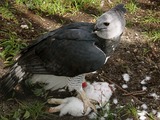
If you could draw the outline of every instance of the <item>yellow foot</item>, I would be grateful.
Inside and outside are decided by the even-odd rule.
[[[80,94],[80,98],[83,102],[84,108],[84,113],[88,112],[87,111],[87,108],[90,108],[94,110],[94,112],[98,113],[97,112],[97,110],[94,104],[92,103],[97,103],[97,101],[90,99],[86,96],[86,94],[82,89],[80,92],[79,90],[79,94],[78,97]]]
[[[94,104],[90,102],[93,102],[89,100],[91,99],[84,99],[83,102],[84,109],[84,113],[86,113],[88,108],[90,108],[94,110],[94,112],[98,113],[97,112],[97,110]]]

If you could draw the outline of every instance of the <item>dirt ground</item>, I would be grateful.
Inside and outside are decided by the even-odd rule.
[[[142,25],[132,20],[132,27],[127,26],[121,40],[121,42],[115,52],[108,61],[105,66],[96,73],[88,76],[86,80],[106,81],[110,83],[115,84],[116,90],[113,95],[110,102],[112,111],[118,106],[123,106],[127,103],[131,103],[136,106],[140,106],[145,103],[148,107],[148,111],[152,111],[154,109],[160,111],[160,97],[156,99],[150,93],[155,93],[160,96],[160,41],[154,42],[149,42],[149,38],[146,37],[141,33],[144,32]],[[88,11],[82,11],[75,15],[67,14],[63,16],[57,16],[59,15],[51,16],[46,16],[44,12],[41,17],[32,12],[27,10],[22,7],[20,8],[19,6],[13,5],[13,9],[17,16],[16,16],[20,25],[32,23],[32,27],[28,29],[24,29],[14,23],[14,21],[9,21],[0,18],[0,25],[1,30],[8,31],[14,31],[21,36],[21,38],[26,40],[30,42],[34,40],[38,36],[46,31],[54,29],[62,25],[67,23],[79,21],[86,22],[94,22],[95,20],[91,14],[98,14],[96,9]],[[141,9],[141,11],[135,15],[129,14],[126,15],[126,19],[129,21],[130,17],[144,16],[146,15],[145,10],[150,9],[158,9],[157,12],[160,10],[158,6],[158,2],[150,0],[145,2],[142,0],[137,0]],[[3,97],[3,93],[0,93],[0,114],[4,115],[3,114],[10,111],[18,106],[18,104],[15,100],[11,101],[6,101]],[[58,116],[53,115],[49,115],[48,118],[39,118],[39,120],[52,119],[64,120],[68,119],[71,120],[76,118],[68,116],[59,118]],[[32,95],[28,95],[23,98],[17,98],[23,101],[29,101],[27,102],[33,101],[38,98]],[[121,75],[125,73],[130,74],[130,81],[126,83],[123,79]],[[0,60],[0,77],[5,71],[3,61],[4,60]],[[145,27],[149,29],[158,29],[160,25],[154,24],[149,24]],[[151,79],[145,84],[141,84],[141,81],[148,75]],[[112,101],[115,97],[118,101],[118,104],[112,104]],[[125,89],[121,87],[123,84],[127,84],[128,88]],[[87,120],[87,117],[83,117],[76,120]],[[0,34],[0,39],[7,37]],[[144,86],[148,88],[146,90],[142,90]],[[126,119],[126,116],[122,116],[122,120]],[[104,10],[108,9],[106,7]],[[12,26],[9,25],[12,24]]]

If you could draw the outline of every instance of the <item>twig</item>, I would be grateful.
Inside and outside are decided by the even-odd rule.
[[[126,93],[122,94],[127,96],[128,95],[141,95],[147,93],[144,91],[133,91],[135,92]]]
[[[122,91],[127,94],[130,94],[131,97],[141,104],[144,103],[138,99],[138,98],[131,94],[127,91],[125,90],[115,83],[107,78],[106,76],[100,76],[104,79],[107,79],[110,83],[115,85],[116,87]]]

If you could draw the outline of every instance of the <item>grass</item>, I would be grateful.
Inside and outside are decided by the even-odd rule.
[[[20,51],[22,49],[27,46],[27,44],[19,38],[18,37],[16,33],[15,32],[11,32],[7,33],[2,31],[0,31],[0,33],[7,34],[8,38],[2,39],[0,42],[0,49],[1,47],[0,57],[5,61],[3,62],[7,65],[9,65],[13,64],[14,60],[13,59]]]
[[[132,0],[125,5],[128,12],[132,14],[136,12],[138,8],[135,0]]]
[[[94,7],[99,8],[100,4],[100,0],[36,0],[32,1],[24,0],[16,0],[16,3],[22,4],[22,3],[26,5],[29,9],[33,10],[37,10],[42,12],[47,13],[51,15],[52,14],[58,14],[62,15],[68,12],[74,13],[75,12],[81,9],[88,9],[90,7]]]
[[[137,16],[136,13],[137,11],[137,13],[141,11],[139,11],[140,9],[140,7],[139,9],[135,0],[133,0],[129,2],[125,5],[129,13],[132,14],[133,18],[127,20],[127,25],[125,26],[132,28],[134,26],[135,28],[135,23],[139,24],[139,27],[141,27],[142,31],[146,31],[144,32],[143,32],[151,41],[155,42],[160,40],[160,30],[158,29],[157,28],[159,26],[160,22],[159,15],[152,10],[146,10],[146,15],[144,16]],[[154,28],[152,26],[153,24],[157,24],[156,28]]]
[[[142,22],[145,23],[160,23],[160,19],[155,17],[154,15],[149,15],[145,16],[143,19],[142,17]]]
[[[16,3],[22,4],[22,3],[26,5],[29,9],[34,10],[36,10],[47,13],[48,14],[64,14],[67,12],[72,12],[72,13],[81,9],[86,9],[90,7],[96,7],[100,5],[100,0],[61,0],[36,0],[32,1],[24,0],[16,0]],[[0,29],[0,34],[4,34],[4,36],[8,36],[8,37],[0,41],[0,52],[1,50],[0,57],[6,62],[3,62],[7,65],[11,65],[14,61],[13,62],[13,57],[19,53],[19,51],[25,47],[26,47],[26,43],[20,39],[19,39],[17,34],[14,32],[10,32],[8,33],[1,30]],[[17,22],[15,15],[13,11],[10,6],[9,2],[5,2],[0,8],[0,14],[2,18],[7,20],[10,21],[14,20],[13,21]]]
[[[158,27],[160,23],[160,20],[157,14],[156,14],[152,11],[148,11],[148,14],[140,19],[139,21],[142,25],[143,23],[143,26],[147,26],[147,25],[150,26],[152,26],[152,24],[156,24],[158,25],[153,28],[149,28],[149,27],[148,28],[144,27],[144,30],[145,28],[146,32],[144,32],[147,37],[149,37],[150,40],[154,42],[159,41],[160,39],[160,31]]]
[[[5,115],[0,115],[0,120],[37,120],[44,117],[47,117],[48,113],[45,112],[45,103],[39,100],[34,101],[30,102],[23,102],[16,100],[16,102],[20,105],[10,113]],[[93,119],[95,120],[105,119],[107,120],[116,120],[114,119],[120,120],[129,118],[133,118],[134,120],[138,120],[138,116],[139,117],[137,108],[131,103],[124,105],[126,106],[121,107],[117,107],[113,109],[110,109],[110,105],[108,102],[104,108],[103,106],[99,112],[98,111],[97,118]],[[155,120],[152,113],[151,114],[147,114],[147,117],[151,119],[149,120]]]
[[[159,40],[160,42],[160,30],[154,30],[148,33],[151,39],[151,40],[155,42]]]
[[[17,22],[16,18],[9,5],[8,2],[4,2],[6,3],[1,6],[0,7],[0,16],[5,19],[8,20],[12,20],[16,22]]]
[[[102,118],[109,120],[113,120],[115,116],[114,115],[112,111],[110,109],[110,105],[111,107],[110,103],[105,103],[107,104],[103,106],[99,111],[97,115],[97,120],[104,119]]]
[[[28,103],[23,103],[19,101],[17,101],[19,105],[19,108],[15,109],[9,114],[6,115],[2,115],[0,116],[0,120],[23,120],[21,119],[26,120],[32,119],[33,120],[37,120],[39,116],[40,117],[45,116],[46,113],[45,113],[43,109],[44,109],[44,104],[46,104],[39,101],[36,101]]]
[[[122,107],[121,106],[117,107],[113,107],[113,108],[111,107],[112,105],[108,103],[107,103],[105,107],[101,107],[103,108],[99,111],[97,118],[97,120],[99,120],[103,118],[105,118],[107,120],[116,120],[114,119],[120,120],[124,119],[129,118],[129,117],[134,119],[137,120],[138,120],[138,113],[137,109],[132,103],[128,103]],[[106,107],[107,105],[107,109]]]
[[[155,23],[159,24],[160,22],[159,16],[157,12],[156,14],[155,12],[151,10],[147,10],[146,12],[147,14],[140,19],[141,22],[147,24],[148,23],[153,24],[151,23]]]
[[[153,29],[149,29],[148,28],[147,33],[145,33],[153,42],[160,41],[160,31],[158,27],[159,23],[160,25],[160,19],[155,15],[157,14],[151,13],[149,14],[145,17],[143,18],[142,22],[145,24],[155,24],[153,23],[157,24],[157,28]]]
[[[131,104],[130,103],[127,107],[127,113],[132,116],[136,119],[138,119],[138,112],[136,107],[135,107]]]
[[[119,119],[120,120],[123,118],[123,119],[126,118],[124,119],[128,118],[132,118],[136,120],[138,120],[138,114],[136,106],[133,105],[133,103],[127,103],[123,106],[121,106],[117,107],[115,111],[117,112],[113,113],[117,115],[117,119],[118,117]]]
[[[8,27],[8,25],[6,29],[9,29],[7,31],[3,29],[0,30],[0,35],[4,36],[3,37],[3,39],[0,39],[0,57],[5,61],[3,62],[7,65],[11,65],[13,62],[13,57],[18,54],[21,49],[25,47],[26,47],[26,43],[18,38],[18,36],[16,32],[10,32],[9,28]],[[14,11],[11,7],[9,3],[9,2],[6,1],[5,3],[0,6],[0,16],[4,19],[8,21],[12,21],[15,23],[13,24],[18,24],[18,22],[14,13]],[[5,23],[2,23],[2,27],[4,24]]]
[[[154,42],[160,41],[160,30],[149,30],[146,32],[143,33],[148,37],[149,37],[150,40]]]

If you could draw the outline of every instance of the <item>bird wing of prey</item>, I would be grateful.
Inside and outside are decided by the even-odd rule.
[[[20,57],[18,60],[17,64],[21,66],[25,71],[34,74],[51,74],[59,76],[67,76],[72,77],[77,75],[94,71],[101,67],[104,64],[106,56],[105,55],[99,48],[95,46],[96,37],[95,36],[92,32],[94,25],[95,24],[87,23],[73,23],[55,30],[48,33],[38,40],[38,42],[29,47],[23,51],[22,52]]]

